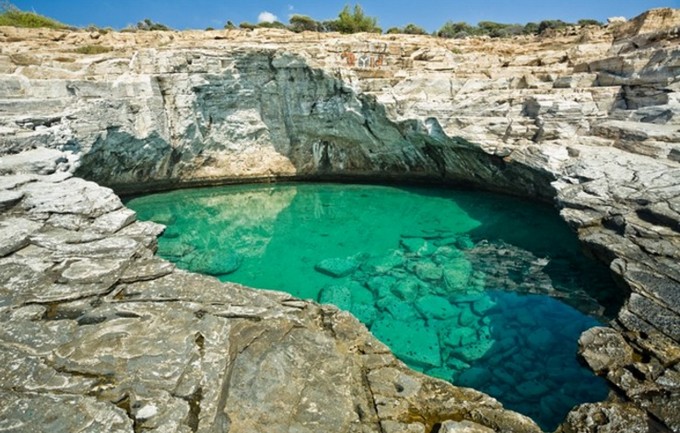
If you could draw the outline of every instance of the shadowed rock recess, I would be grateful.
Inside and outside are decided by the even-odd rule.
[[[349,314],[275,292],[259,291],[182,271],[153,255],[162,226],[138,220],[105,185],[124,193],[198,185],[288,178],[402,180],[471,185],[556,202],[564,219],[574,228],[588,253],[609,265],[619,285],[631,295],[610,327],[587,330],[579,341],[583,359],[613,386],[608,401],[575,407],[559,432],[680,432],[680,62],[680,10],[659,9],[607,28],[570,29],[541,38],[444,40],[424,36],[296,34],[276,30],[187,32],[98,33],[0,28],[0,431],[314,432],[539,432],[530,419],[506,410],[491,397],[410,371]],[[98,55],[76,54],[74,47],[99,44],[112,50]]]

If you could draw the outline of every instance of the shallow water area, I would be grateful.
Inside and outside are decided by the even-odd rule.
[[[411,367],[459,385],[475,387],[499,399],[506,407],[533,417],[545,430],[553,430],[574,405],[606,398],[607,385],[576,361],[577,339],[583,330],[597,325],[618,308],[619,302],[607,271],[582,255],[576,238],[551,207],[489,193],[432,188],[402,188],[382,186],[324,184],[283,184],[238,186],[184,190],[135,198],[126,203],[143,219],[168,225],[159,242],[159,254],[181,267],[258,288],[282,290],[299,297],[329,303],[350,311]]]

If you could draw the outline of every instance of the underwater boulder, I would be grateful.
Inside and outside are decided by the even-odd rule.
[[[348,257],[344,258],[331,258],[323,260],[315,265],[314,269],[318,272],[336,278],[341,278],[350,275],[359,268],[360,262],[354,257]]]
[[[352,292],[347,286],[341,285],[330,285],[323,288],[320,292],[318,298],[318,302],[326,304],[332,304],[343,310],[350,310],[352,306]]]
[[[214,276],[227,275],[233,273],[241,266],[242,258],[237,254],[226,252],[221,252],[219,251],[214,253],[196,254],[189,263],[190,268],[192,271]]]

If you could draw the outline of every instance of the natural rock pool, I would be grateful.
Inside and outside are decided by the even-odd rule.
[[[140,218],[168,225],[159,242],[159,254],[181,267],[258,288],[282,290],[302,298],[331,303],[354,314],[402,360],[415,369],[462,386],[471,386],[498,398],[507,407],[530,416],[544,429],[553,430],[575,404],[605,399],[608,386],[577,361],[577,341],[581,331],[600,324],[621,305],[607,270],[583,256],[576,238],[551,207],[485,192],[430,188],[324,184],[281,184],[237,186],[184,190],[133,198],[126,205],[137,211]]]

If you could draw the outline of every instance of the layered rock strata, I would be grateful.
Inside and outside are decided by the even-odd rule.
[[[576,230],[588,252],[608,264],[630,298],[608,330],[592,329],[581,338],[583,356],[595,371],[607,377],[615,389],[610,402],[583,406],[568,416],[562,431],[584,431],[606,423],[612,431],[680,431],[680,267],[680,116],[680,11],[653,10],[628,23],[610,27],[574,29],[543,38],[449,41],[418,36],[335,35],[265,31],[97,33],[1,29],[3,42],[0,58],[0,115],[0,174],[13,174],[0,196],[0,206],[8,213],[49,202],[39,197],[56,188],[42,180],[25,184],[15,180],[21,171],[51,176],[64,168],[124,192],[231,181],[285,178],[343,178],[402,179],[470,184],[548,200],[556,199],[565,220]],[[31,235],[44,224],[89,233],[90,220],[118,209],[95,210],[76,190],[70,198],[39,212],[42,223],[27,219],[6,223],[5,227],[27,227],[20,233],[8,232],[7,256],[45,247]],[[125,267],[112,250],[124,249],[125,240],[118,247],[102,247],[111,263],[92,265],[96,276],[77,277],[89,264],[75,266],[77,290],[31,284],[31,288],[49,287],[3,307],[8,318],[20,307],[69,301],[73,293],[84,293],[84,299],[107,299]],[[35,266],[68,286],[70,263],[59,251],[52,267]],[[268,299],[286,316],[288,300],[267,294],[252,294],[243,304],[249,308]],[[55,345],[41,351],[33,344],[11,344],[35,354],[37,364],[60,353]],[[99,55],[77,55],[73,47],[98,44],[113,50]],[[326,309],[307,305],[302,311],[316,311],[306,323],[324,323]],[[137,398],[112,393],[103,398],[126,408]],[[64,246],[94,241],[65,237],[46,243]],[[132,217],[121,212],[100,225],[114,227]],[[89,378],[94,370],[68,369],[60,374]],[[176,272],[158,279],[189,278],[209,286],[206,280]],[[15,270],[12,285],[38,278]],[[117,313],[95,314],[102,326]],[[80,315],[65,320],[76,323],[91,308],[76,308]],[[93,251],[74,252],[75,256],[97,257],[97,245]],[[27,320],[49,318],[48,310],[30,315]],[[82,360],[84,366],[100,365],[95,356]],[[120,365],[110,353],[103,364]],[[192,408],[191,397],[180,393],[180,399]],[[134,289],[135,296],[157,288]],[[257,322],[269,323],[267,312]],[[152,246],[153,229],[145,243]],[[411,413],[400,405],[399,414]],[[413,421],[397,417],[383,420]],[[103,404],[95,399],[84,405]]]

